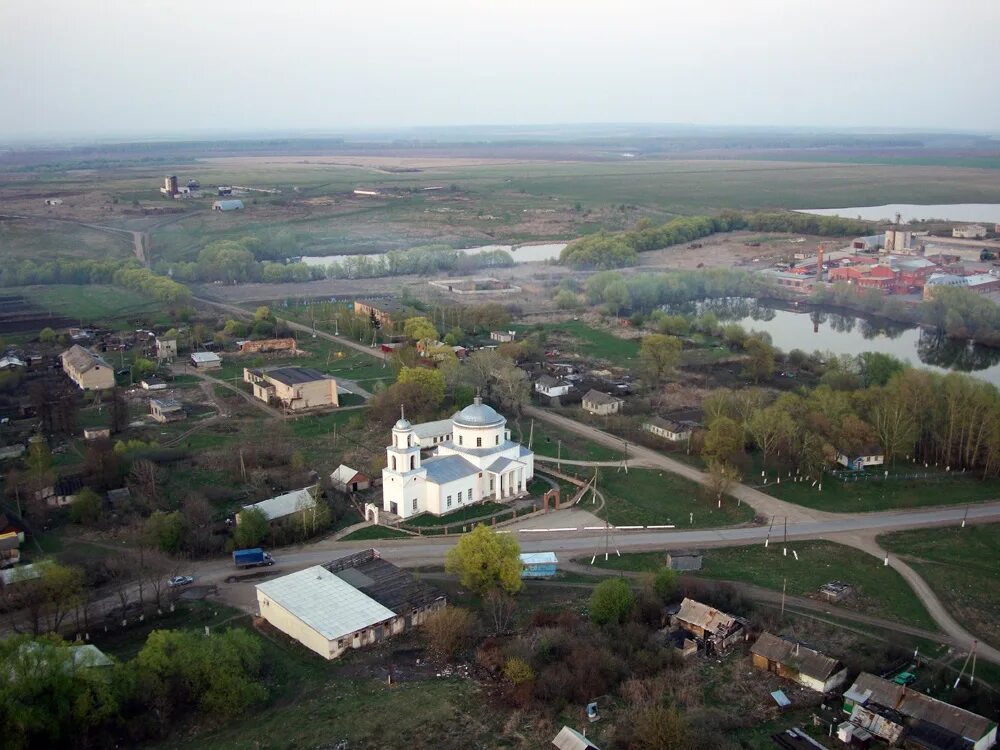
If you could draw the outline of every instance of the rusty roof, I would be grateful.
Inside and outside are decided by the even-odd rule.
[[[737,622],[734,617],[695,600],[686,598],[682,601],[680,609],[676,615],[679,620],[697,626],[713,634],[729,632]]]
[[[792,668],[800,673],[824,682],[843,667],[839,661],[801,644],[764,632],[751,649],[751,653]]]

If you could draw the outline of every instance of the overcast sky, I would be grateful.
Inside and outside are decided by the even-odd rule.
[[[200,131],[337,130],[386,126],[629,122],[743,125],[867,126],[1000,131],[1000,0],[316,0],[0,0],[0,139],[68,135],[157,135]]]

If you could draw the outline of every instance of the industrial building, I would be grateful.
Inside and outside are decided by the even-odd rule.
[[[331,376],[311,368],[288,366],[263,369],[259,368],[244,368],[244,381],[252,386],[254,396],[263,402],[292,411],[297,411],[325,407],[335,407],[339,406],[337,381]]]
[[[446,600],[442,593],[403,570],[382,559],[376,550],[370,549],[323,565],[313,566],[256,586],[260,616],[271,625],[326,659],[335,659],[349,649],[374,644],[422,624],[430,614],[445,606]]]

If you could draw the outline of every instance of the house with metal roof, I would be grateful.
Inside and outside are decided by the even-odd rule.
[[[618,397],[599,391],[592,389],[582,398],[582,408],[589,413],[597,415],[607,415],[620,413],[625,401]]]
[[[498,501],[511,500],[524,494],[534,474],[534,454],[511,439],[503,416],[476,396],[474,402],[452,416],[449,437],[437,443],[433,454],[425,459],[421,454],[422,443],[414,426],[402,416],[392,429],[392,443],[387,449],[387,462],[383,474],[383,511],[404,518],[426,512],[441,515],[488,499]],[[444,426],[439,426],[430,431],[433,435],[443,434]]]
[[[213,202],[213,210],[224,212],[242,210],[245,208],[242,200],[238,199],[225,199],[223,200],[217,200]]]
[[[114,370],[103,358],[79,345],[74,345],[61,354],[61,359],[63,370],[78,387],[84,390],[105,390],[115,386]]]
[[[451,419],[433,421],[412,425],[413,431],[416,438],[419,442],[422,449],[430,449],[435,448],[440,444],[451,440],[453,425]]]
[[[997,744],[997,722],[869,673],[861,673],[850,688],[844,694],[844,711],[849,714],[851,723],[884,740],[891,745],[904,740],[908,746],[941,750],[988,750]]]
[[[308,487],[287,493],[256,503],[242,507],[244,511],[254,509],[262,511],[269,522],[276,521],[304,510],[308,510],[314,507],[317,501],[318,485]],[[241,519],[241,511],[236,517],[237,525]]]
[[[244,368],[244,381],[251,384],[254,396],[264,402],[292,411],[300,411],[325,407],[338,407],[339,403],[337,382],[333,377],[312,368],[293,366],[267,368]]]
[[[150,399],[150,414],[155,421],[162,423],[180,421],[186,418],[186,413],[182,405],[175,398]]]
[[[599,750],[599,748],[594,744],[583,734],[565,725],[552,741],[552,745],[559,750]]]
[[[520,553],[520,560],[522,567],[521,578],[526,579],[541,579],[554,577],[557,572],[557,565],[558,561],[554,552],[538,552],[534,553]]]
[[[692,435],[693,423],[685,421],[683,422],[665,419],[658,416],[653,416],[645,422],[642,426],[644,430],[651,433],[668,440],[676,442],[689,439]]]
[[[671,619],[671,623],[675,628],[685,631],[693,636],[692,640],[709,653],[725,653],[732,645],[747,639],[747,622],[741,618],[733,616],[690,598],[684,598],[678,611]]]
[[[550,398],[554,398],[565,395],[572,389],[572,383],[543,373],[534,383],[534,390],[538,393]]]
[[[350,648],[360,648],[399,634],[423,622],[429,614],[445,605],[445,596],[424,582],[381,558],[375,549],[369,550],[309,568],[256,585],[259,615],[270,624],[326,659],[337,658]]]
[[[190,362],[195,368],[203,370],[218,369],[222,367],[222,359],[218,354],[208,351],[201,351],[199,352],[193,352],[190,356]]]
[[[752,661],[755,667],[776,674],[817,692],[828,693],[841,686],[847,680],[847,668],[838,660],[826,656],[818,651],[796,641],[792,641],[765,631],[751,648]]]
[[[343,464],[341,464],[330,476],[331,482],[334,488],[344,492],[355,492],[369,488],[371,484],[370,478],[365,474]]]

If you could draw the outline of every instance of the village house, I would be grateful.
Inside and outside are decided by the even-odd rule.
[[[101,357],[78,345],[74,345],[69,349],[61,354],[62,369],[78,387],[84,390],[104,390],[114,387],[115,381],[113,368]]]
[[[751,648],[752,661],[755,667],[778,675],[820,693],[829,693],[841,686],[847,680],[847,669],[842,663],[796,641],[790,641],[765,631]]]
[[[557,750],[599,750],[598,746],[594,744],[583,734],[567,726],[563,726],[551,743]]]
[[[178,348],[176,339],[156,337],[155,344],[156,356],[158,360],[173,360],[177,358],[178,354]]]
[[[328,660],[336,659],[347,650],[377,643],[421,625],[430,614],[445,606],[446,596],[411,574],[382,559],[376,550],[370,549],[363,552],[309,568],[256,585],[260,616],[271,625]]]
[[[534,390],[538,393],[550,398],[554,398],[566,395],[572,388],[572,384],[564,380],[558,379],[549,375],[542,375],[534,382]]]
[[[492,331],[490,334],[490,340],[500,343],[510,343],[515,341],[516,337],[516,331]]]
[[[343,492],[356,492],[367,489],[371,486],[370,478],[365,474],[342,464],[330,475],[331,482],[334,488]]]
[[[165,423],[184,420],[187,416],[181,404],[176,399],[170,398],[150,399],[150,414],[155,421],[161,423]]]
[[[244,368],[244,381],[251,384],[254,396],[261,401],[293,411],[324,407],[339,407],[338,390],[336,380],[331,376],[311,368],[292,366],[262,369],[258,368]]]
[[[692,436],[692,422],[682,422],[664,419],[655,415],[648,420],[643,425],[644,430],[667,440],[678,442],[687,440]]]
[[[83,429],[83,435],[84,439],[90,441],[90,440],[109,439],[110,437],[110,428],[104,427],[88,427]]]
[[[424,460],[421,455],[421,447],[413,425],[402,416],[392,429],[392,443],[387,449],[387,463],[383,473],[383,511],[405,518],[424,512],[440,515],[489,499],[503,501],[523,495],[534,474],[534,453],[511,440],[505,419],[477,396],[471,404],[452,416],[451,439],[438,443],[434,454]]]
[[[190,355],[190,362],[196,369],[203,370],[209,370],[220,369],[222,366],[222,360],[220,356],[214,352],[204,351],[195,352]]]
[[[724,653],[737,643],[747,639],[747,622],[741,618],[735,617],[692,599],[684,598],[678,611],[671,619],[671,623],[675,628],[689,633],[693,640],[709,654]]]
[[[583,396],[582,405],[583,410],[591,414],[598,415],[608,415],[620,413],[625,401],[618,397],[592,389]]]
[[[891,746],[904,741],[909,746],[925,748],[961,748],[965,750],[988,750],[997,744],[997,723],[987,718],[936,699],[920,692],[868,673],[861,673],[850,688],[844,694],[844,712],[850,715],[850,723],[884,740]]]
[[[872,445],[864,446],[855,451],[846,452],[839,452],[837,456],[837,462],[841,465],[852,470],[861,471],[872,466],[879,466],[884,464],[884,453],[880,446],[873,444]]]
[[[241,522],[242,513],[251,509],[261,511],[268,522],[278,521],[301,511],[307,511],[313,508],[317,503],[318,485],[308,487],[290,492],[249,505],[243,507],[236,517],[237,525]]]

